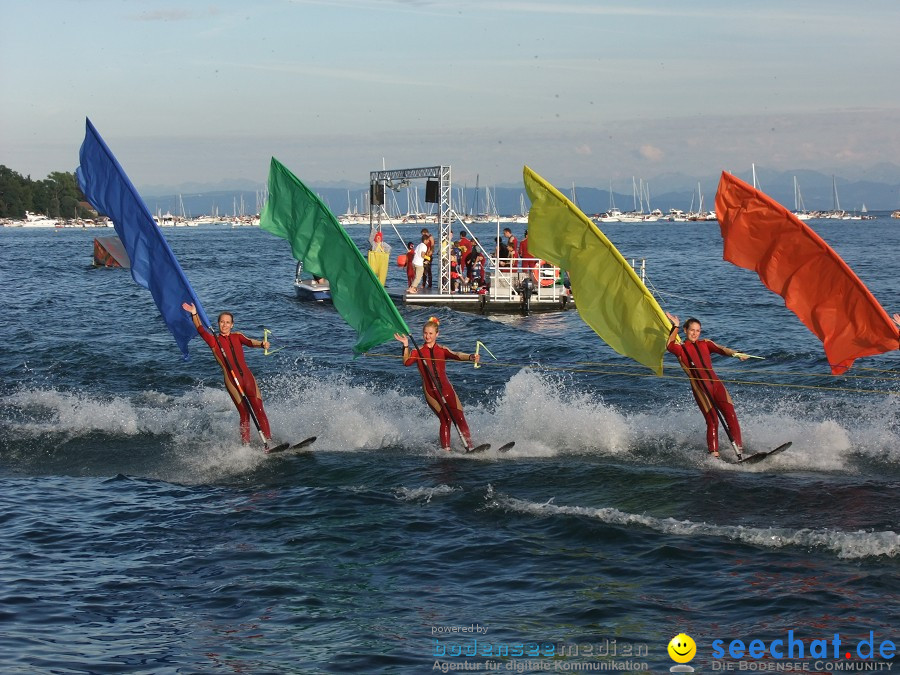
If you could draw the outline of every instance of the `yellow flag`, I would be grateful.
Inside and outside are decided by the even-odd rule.
[[[532,204],[529,214],[528,233],[528,250],[533,255],[568,271],[577,309],[583,320],[608,344],[617,352],[651,368],[657,375],[661,375],[663,357],[672,324],[652,295],[620,253],[591,220],[563,195],[526,165],[523,171],[524,184]]]

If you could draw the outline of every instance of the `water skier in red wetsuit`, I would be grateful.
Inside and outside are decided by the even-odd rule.
[[[479,362],[480,358],[479,354],[469,354],[453,351],[436,343],[439,330],[439,320],[435,317],[430,317],[423,327],[423,346],[416,350],[410,350],[408,336],[397,333],[393,336],[403,345],[403,357],[405,366],[417,364],[422,379],[425,398],[429,406],[440,419],[440,441],[442,449],[449,451],[451,446],[450,439],[451,422],[455,422],[465,441],[468,450],[472,448],[470,432],[458,397],[446,375],[446,360]]]
[[[258,385],[244,358],[243,346],[268,349],[269,344],[267,340],[253,340],[238,332],[231,332],[233,325],[233,315],[229,312],[223,312],[218,316],[219,336],[212,334],[201,323],[194,304],[186,302],[181,306],[191,314],[193,323],[202,339],[207,343],[223,371],[226,388],[239,412],[240,418],[240,434],[244,444],[250,444],[250,415],[245,401],[232,378],[232,373],[236,376],[245,395],[251,406],[267,444],[271,437],[269,422],[265,413]]]
[[[743,446],[740,427],[731,398],[722,382],[712,368],[711,353],[729,356],[738,355],[741,360],[745,360],[749,357],[730,348],[722,347],[707,339],[700,340],[701,324],[697,318],[689,318],[684,325],[686,340],[682,345],[674,341],[678,333],[679,318],[667,312],[667,317],[674,323],[667,344],[667,350],[675,355],[690,379],[693,396],[705,419],[707,428],[707,444],[709,453],[718,458],[718,420],[717,409],[722,415],[740,456],[743,451]]]

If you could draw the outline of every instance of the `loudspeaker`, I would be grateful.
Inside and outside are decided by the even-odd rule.
[[[439,181],[430,179],[426,181],[425,199],[426,203],[440,204],[440,194]]]
[[[384,184],[379,182],[380,183],[372,183],[370,191],[370,198],[371,204],[376,205],[384,205]]]

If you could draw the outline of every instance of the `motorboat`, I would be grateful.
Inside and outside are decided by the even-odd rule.
[[[303,267],[302,262],[298,262],[295,274],[295,279],[294,284],[296,296],[301,300],[321,302],[331,302],[330,284],[325,278],[317,278],[313,276],[309,278],[303,278]]]

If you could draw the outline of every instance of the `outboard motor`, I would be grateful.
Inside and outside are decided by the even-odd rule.
[[[519,290],[522,297],[522,306],[524,314],[527,315],[530,313],[530,299],[535,290],[535,283],[530,275],[526,275],[519,285]]]

